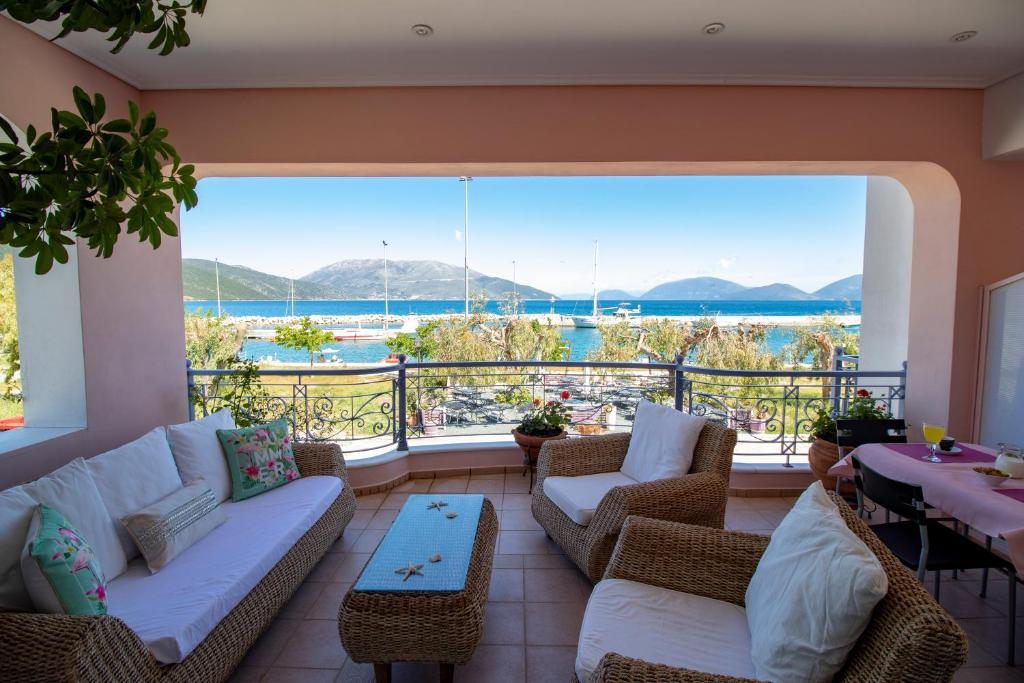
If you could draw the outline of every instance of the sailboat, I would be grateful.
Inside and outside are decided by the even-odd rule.
[[[578,328],[596,328],[601,322],[601,313],[598,304],[598,279],[599,257],[599,243],[595,239],[594,244],[593,296],[592,301],[592,313],[588,316],[572,316],[573,325]]]

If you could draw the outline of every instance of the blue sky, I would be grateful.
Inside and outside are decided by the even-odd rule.
[[[709,274],[752,286],[784,281],[809,291],[862,270],[865,197],[864,177],[756,177],[559,177],[475,178],[470,187],[470,267],[486,274],[511,278],[514,258],[519,281],[559,294],[590,291],[592,275],[592,241],[599,240],[601,253],[600,287],[641,291],[665,281]],[[208,178],[199,182],[199,206],[182,216],[182,248],[184,257],[207,258],[295,278],[341,259],[381,257],[381,239],[389,242],[389,259],[430,259],[462,265],[463,189],[457,178]]]

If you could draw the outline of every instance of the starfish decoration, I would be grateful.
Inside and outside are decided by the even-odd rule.
[[[396,574],[404,574],[403,582],[408,580],[411,576],[418,575],[423,576],[423,574],[420,570],[425,566],[421,563],[416,565],[409,561],[408,566],[394,570]]]
[[[436,509],[440,510],[443,507],[447,507],[448,503],[442,500],[435,500],[430,503],[427,507],[428,510],[432,509]]]

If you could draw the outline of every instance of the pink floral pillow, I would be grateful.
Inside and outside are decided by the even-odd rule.
[[[287,421],[282,419],[264,425],[230,430],[216,430],[226,456],[232,480],[232,500],[237,502],[280,486],[300,477],[294,458]]]

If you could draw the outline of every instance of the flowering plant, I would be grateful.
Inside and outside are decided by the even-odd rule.
[[[523,418],[517,429],[520,433],[531,436],[554,436],[560,433],[570,421],[570,411],[561,401],[550,400],[543,404],[540,398],[535,398],[532,402],[533,407]],[[562,401],[567,400],[570,396],[570,392],[564,390],[559,394]]]
[[[815,417],[810,424],[810,432],[813,437],[832,442],[837,442],[836,418],[842,418],[856,420],[872,420],[889,419],[893,416],[879,401],[872,396],[871,392],[865,389],[859,389],[854,398],[849,401],[844,415],[838,415],[837,411],[824,408],[819,408]]]

